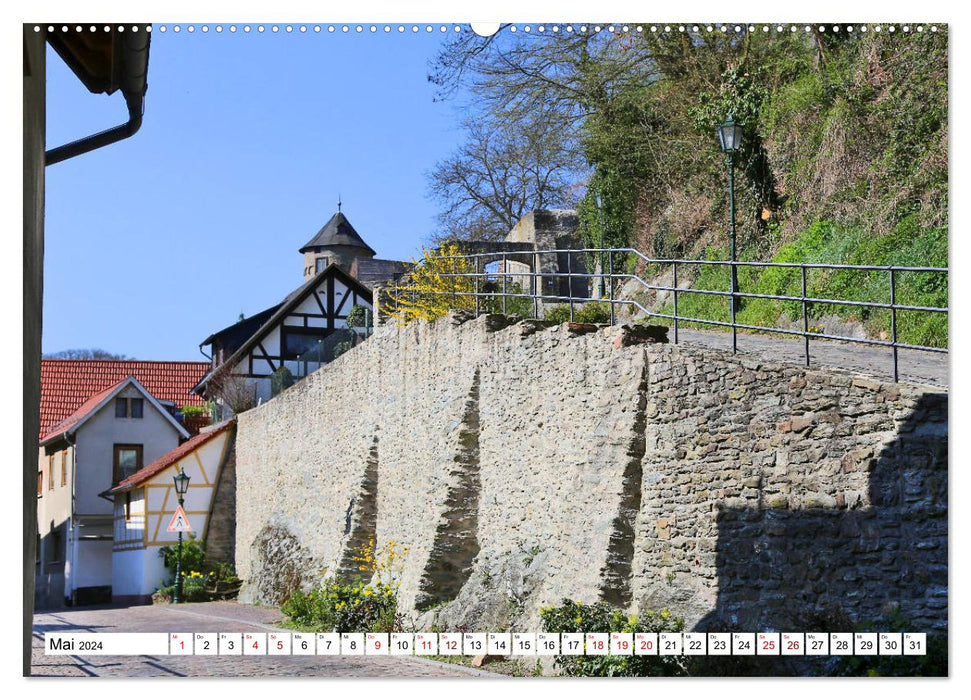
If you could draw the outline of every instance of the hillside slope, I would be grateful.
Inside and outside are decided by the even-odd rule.
[[[735,160],[739,260],[946,267],[947,263],[948,202],[947,31],[847,32],[752,33],[739,40],[717,36],[647,37],[660,77],[639,89],[620,92],[585,125],[587,155],[596,170],[580,209],[587,243],[597,245],[601,220],[593,199],[599,191],[605,201],[605,240],[614,245],[631,245],[655,258],[728,259],[727,160],[719,150],[714,128],[730,114],[745,126],[745,146]],[[889,302],[888,273],[815,271],[807,279],[810,296]],[[897,303],[947,307],[947,276],[942,273],[898,273]],[[814,323],[851,322],[873,337],[888,337],[889,312],[819,305],[810,310]],[[939,346],[947,345],[946,315],[899,312],[898,328],[902,342]],[[750,268],[739,274],[740,290],[768,294],[799,294],[799,273]],[[747,300],[738,319],[745,324],[772,325],[802,316],[799,305]],[[679,302],[679,312],[696,317],[728,320],[724,298],[686,294]],[[699,289],[728,289],[728,274],[723,268],[679,269],[679,277]],[[643,298],[657,309],[669,309],[669,299]],[[653,277],[665,269],[640,270]]]

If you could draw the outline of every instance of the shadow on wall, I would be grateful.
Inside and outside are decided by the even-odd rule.
[[[907,622],[909,631],[947,634],[947,493],[948,488],[947,441],[947,394],[925,394],[905,422],[899,425],[897,438],[871,459],[856,461],[851,453],[843,459],[842,470],[868,469],[868,503],[850,493],[839,493],[833,502],[803,503],[802,509],[793,510],[768,498],[765,509],[720,509],[717,514],[718,529],[716,553],[718,596],[715,609],[698,623],[697,630],[780,631],[842,631],[838,629],[819,629],[820,625],[838,627],[895,617]]]

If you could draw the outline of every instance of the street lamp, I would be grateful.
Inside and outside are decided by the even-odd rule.
[[[181,602],[182,587],[182,551],[183,535],[180,528],[178,535],[177,565],[175,590],[173,598],[173,602],[177,604]],[[190,478],[180,466],[179,473],[173,476],[175,488],[178,498],[178,502],[180,509],[184,504],[184,496],[187,490]]]
[[[743,125],[736,123],[730,114],[724,123],[720,125],[717,129],[721,150],[728,155],[730,208],[730,247],[731,273],[731,290],[732,294],[730,306],[733,318],[739,307],[739,301],[735,294],[738,288],[736,265],[736,234],[734,184],[734,155],[741,149],[743,130]]]
[[[598,253],[599,269],[600,274],[599,279],[599,298],[603,300],[605,293],[603,256],[604,240],[604,218],[603,214],[601,194],[598,192],[595,196],[596,204],[598,209],[599,219],[599,249]]]

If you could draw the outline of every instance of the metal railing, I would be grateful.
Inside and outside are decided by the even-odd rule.
[[[587,248],[437,256],[433,264],[423,260],[419,265],[436,264],[436,275],[452,280],[446,289],[410,288],[411,273],[386,290],[386,299],[413,298],[426,294],[451,296],[453,309],[464,308],[462,300],[471,298],[475,301],[469,304],[477,315],[485,311],[509,312],[510,300],[527,300],[532,303],[516,302],[517,312],[539,319],[544,305],[551,303],[568,304],[571,322],[577,306],[593,301],[609,304],[611,326],[616,322],[616,306],[629,306],[649,317],[666,319],[672,322],[675,343],[679,343],[679,331],[682,323],[730,328],[733,353],[738,351],[738,330],[772,333],[803,337],[806,366],[810,365],[810,338],[890,348],[892,353],[894,381],[899,381],[899,349],[905,349],[932,353],[948,353],[947,348],[900,342],[898,331],[898,312],[948,313],[948,308],[897,303],[898,274],[906,273],[948,274],[948,267],[922,267],[672,259],[652,259],[633,248]],[[729,290],[692,288],[679,286],[679,265],[683,274],[686,266],[725,266],[730,268],[730,280],[737,279],[737,268],[782,268],[799,271],[800,294],[767,294],[742,291],[731,283]],[[812,305],[829,305],[889,310],[890,319],[889,339],[851,337],[814,330],[809,324]],[[815,270],[849,271],[888,274],[889,298],[884,302],[818,297],[808,295],[807,272]],[[802,327],[798,329],[764,326],[737,322],[740,304],[747,299],[764,299],[801,305]],[[711,295],[725,297],[729,314],[728,321],[679,315],[679,299],[687,295]],[[649,309],[635,299],[618,295],[619,283],[636,280],[639,290],[671,293],[673,305],[672,313]],[[671,268],[671,285],[648,282],[636,273],[618,271],[618,264],[635,269],[657,266]],[[601,283],[607,298],[590,296],[597,283]],[[563,286],[555,282],[567,278],[567,295],[558,293]],[[599,261],[593,272],[586,271],[586,262]],[[509,262],[518,263],[525,269],[509,271]],[[566,272],[559,268],[565,259]],[[494,263],[498,269],[487,270]]]

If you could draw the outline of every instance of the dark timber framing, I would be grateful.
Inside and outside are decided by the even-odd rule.
[[[243,363],[246,371],[235,375],[248,378],[261,378],[268,377],[286,362],[295,359],[287,356],[287,334],[311,335],[323,338],[335,332],[337,321],[346,320],[349,309],[363,301],[373,307],[373,297],[371,291],[335,264],[332,264],[290,295],[276,309],[264,324],[229,357],[211,371],[194,389],[198,394],[204,392],[207,384],[216,372],[222,369],[232,369]],[[274,329],[280,329],[279,354],[271,354],[264,345],[264,340]],[[311,295],[321,312],[294,311]],[[335,287],[338,280],[348,289],[338,301],[335,296]],[[253,364],[262,361],[269,366],[269,372],[260,372]],[[320,293],[322,286],[326,291],[326,305],[321,298]],[[319,325],[310,324],[315,319]]]

